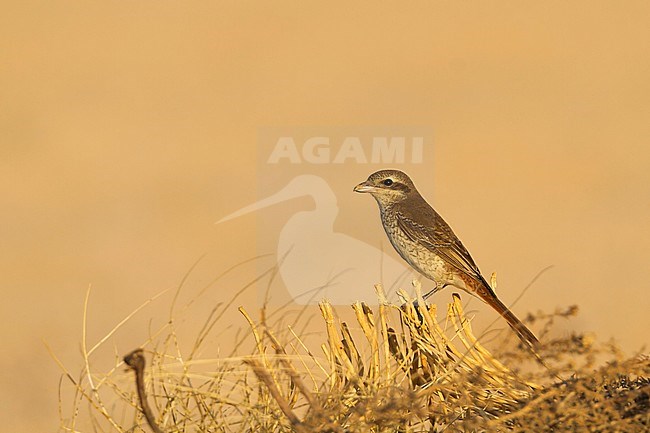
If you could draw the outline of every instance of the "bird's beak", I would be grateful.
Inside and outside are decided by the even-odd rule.
[[[355,186],[353,190],[354,192],[363,193],[373,192],[376,188],[367,181],[365,181]]]

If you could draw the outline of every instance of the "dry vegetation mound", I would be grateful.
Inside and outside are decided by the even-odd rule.
[[[519,432],[637,432],[649,430],[650,360],[644,356],[625,357],[611,345],[599,345],[578,334],[546,342],[534,353],[522,346],[493,355],[475,338],[458,296],[454,295],[445,313],[437,313],[436,306],[406,299],[402,306],[388,305],[379,286],[380,306],[374,310],[361,303],[354,304],[355,323],[340,321],[331,305],[324,301],[320,306],[324,331],[320,347],[311,347],[293,327],[270,329],[263,318],[256,322],[240,308],[250,327],[247,335],[255,340],[252,353],[213,359],[198,359],[195,351],[182,356],[172,325],[125,358],[136,374],[126,372],[120,358],[107,373],[92,372],[88,352],[84,351],[86,366],[77,378],[66,371],[67,378],[75,385],[76,393],[69,416],[61,416],[61,431],[77,431],[82,418],[92,421],[91,431],[222,432],[468,432],[498,431]],[[545,334],[557,318],[576,314],[575,307],[567,311],[527,318]],[[196,342],[198,347],[213,326],[205,326]]]

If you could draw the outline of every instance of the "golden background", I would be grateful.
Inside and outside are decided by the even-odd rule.
[[[554,265],[524,296],[514,309],[518,314],[576,304],[582,309],[577,319],[557,325],[562,333],[571,330],[594,332],[603,341],[613,336],[629,352],[648,344],[650,302],[647,295],[650,254],[650,4],[644,1],[514,2],[424,2],[394,3],[166,1],[96,2],[5,0],[0,17],[0,262],[2,333],[0,409],[5,431],[53,431],[58,424],[57,390],[60,371],[45,349],[43,339],[75,375],[81,368],[80,343],[84,295],[91,285],[88,332],[91,346],[139,304],[165,289],[174,288],[201,254],[208,253],[188,287],[198,287],[234,264],[255,255],[255,218],[242,218],[223,229],[212,222],[256,199],[257,128],[269,125],[426,125],[434,130],[432,181],[417,183],[459,234],[486,275],[498,269],[500,294],[510,302],[541,268]],[[369,240],[383,237],[376,208],[369,196],[342,199],[336,229]],[[171,292],[165,293],[109,340],[106,364],[146,339],[149,318],[167,318]],[[254,276],[255,268],[243,268],[228,277],[207,300],[228,299]],[[241,297],[224,320],[233,326],[245,326],[235,306],[257,309],[254,294]],[[360,182],[370,173],[360,165],[340,180]],[[185,324],[189,336],[193,331],[191,319]]]

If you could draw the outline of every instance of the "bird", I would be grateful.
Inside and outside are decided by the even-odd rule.
[[[534,349],[539,343],[538,339],[512,312],[499,298],[483,276],[471,255],[447,223],[427,202],[418,191],[409,176],[402,171],[389,169],[378,171],[372,174],[363,182],[354,187],[354,192],[371,194],[378,204],[383,227],[392,245],[402,258],[419,273],[435,283],[435,287],[424,296],[425,299],[442,288],[450,286],[460,289],[481,299],[500,314],[523,342]]]

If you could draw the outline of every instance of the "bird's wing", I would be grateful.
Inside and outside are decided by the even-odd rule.
[[[418,243],[439,256],[449,264],[458,270],[476,279],[482,279],[480,271],[467,250],[453,233],[450,228],[441,217],[435,214],[431,219],[432,225],[424,225],[417,222],[402,213],[398,213],[397,217],[398,227],[413,241]]]

